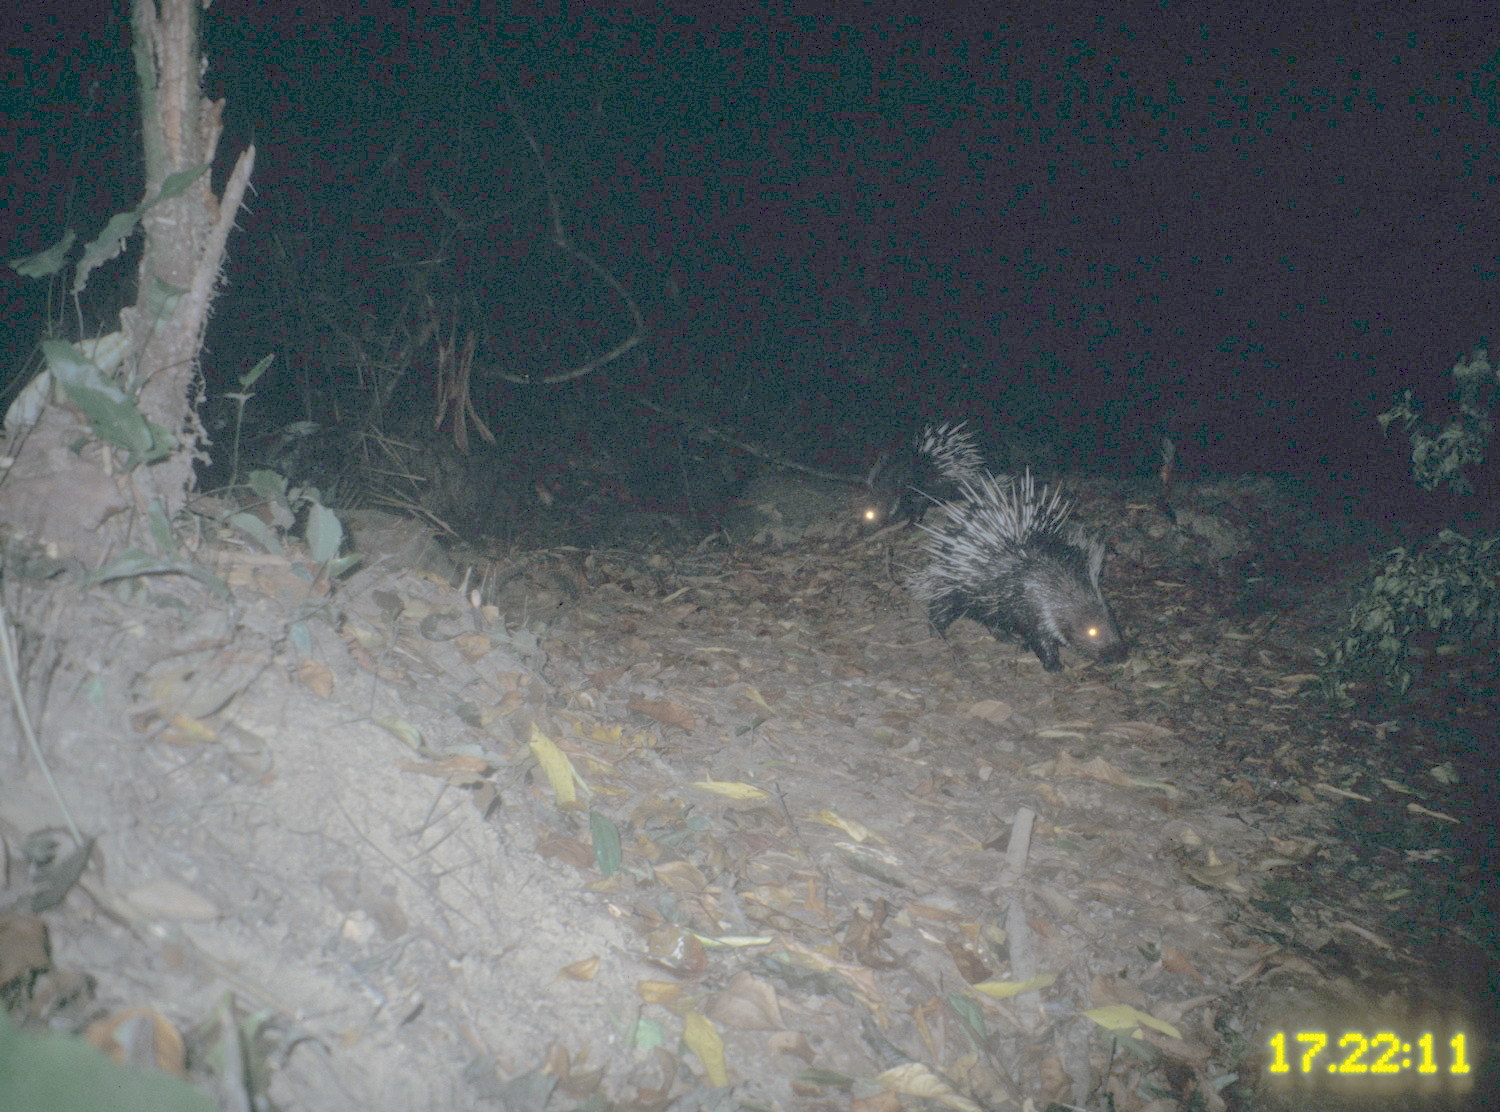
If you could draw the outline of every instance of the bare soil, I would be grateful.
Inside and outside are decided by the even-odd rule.
[[[187,1076],[226,1108],[460,1110],[506,1108],[886,1108],[1287,1109],[1496,1107],[1484,1052],[1495,1040],[1494,708],[1445,686],[1380,718],[1339,710],[1312,690],[1321,648],[1343,627],[1348,557],[1210,573],[1144,525],[1105,578],[1134,651],[1127,663],[1103,669],[1073,656],[1059,675],[966,621],[938,640],[898,582],[912,532],[770,550],[713,546],[674,554],[569,549],[498,554],[465,570],[402,550],[331,586],[312,568],[206,529],[191,556],[229,590],[174,573],[96,583],[8,560],[2,587],[20,688],[60,798],[94,848],[62,902],[6,914],[45,927],[50,961],[0,937],[6,1005],[27,1026],[108,1035],[131,1008],[184,1037]],[[1358,1077],[1279,1083],[1269,1073],[1271,1038],[1311,1028],[1466,1034],[1477,1073],[1422,1086],[1410,1070],[1373,1096]],[[0,820],[15,894],[76,847],[13,712],[0,732]]]

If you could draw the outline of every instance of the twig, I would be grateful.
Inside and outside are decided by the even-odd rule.
[[[18,672],[15,645],[10,626],[4,607],[0,605],[0,655],[3,655],[5,670],[17,716],[24,735],[76,845],[83,847],[85,840],[60,792],[37,739],[23,698]]]

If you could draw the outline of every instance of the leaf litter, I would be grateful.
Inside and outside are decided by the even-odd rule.
[[[1118,603],[1138,643],[1125,665],[1045,675],[1028,656],[961,623],[944,643],[885,570],[892,556],[874,544],[699,553],[669,569],[632,553],[536,553],[496,598],[454,588],[433,573],[377,564],[332,586],[307,581],[296,560],[210,542],[196,559],[234,594],[228,607],[197,577],[7,582],[7,604],[53,772],[97,843],[81,886],[57,908],[0,912],[5,1003],[18,1019],[77,1030],[142,1010],[190,1034],[183,1068],[207,1090],[226,1081],[194,1032],[213,1018],[254,1028],[241,1084],[281,1108],[479,1109],[501,1095],[516,1107],[665,1108],[726,1085],[730,1107],[865,1106],[1164,1108],[1337,1107],[1263,1087],[1266,1034],[1325,1008],[1425,1015],[1443,1007],[1466,1023],[1474,1002],[1424,997],[1444,902],[1449,938],[1481,947],[1483,922],[1432,874],[1460,867],[1434,824],[1463,824],[1462,771],[1424,777],[1420,749],[1372,748],[1370,727],[1299,695],[1314,664],[1308,633],[1337,618],[1313,600],[1273,629],[1215,619],[1216,584],[1139,551]],[[14,871],[25,835],[57,825],[32,764],[8,747],[0,780],[0,823]],[[85,1000],[48,989],[81,971],[93,982]]]

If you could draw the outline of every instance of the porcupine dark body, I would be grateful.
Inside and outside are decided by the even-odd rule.
[[[1054,489],[1035,487],[1029,470],[1017,481],[998,479],[987,474],[960,482],[961,499],[945,503],[947,522],[939,527],[920,526],[929,536],[923,548],[932,559],[908,581],[914,596],[928,603],[931,623],[941,635],[959,617],[968,617],[987,627],[997,637],[1017,638],[1037,656],[1047,671],[1061,671],[1060,651],[1064,644],[1090,657],[1106,662],[1123,659],[1128,650],[1099,587],[1105,546],[1066,524],[1072,505]]]
[[[860,515],[865,525],[879,526],[896,521],[920,521],[932,505],[960,497],[962,484],[976,482],[985,475],[984,461],[965,422],[950,423],[923,428],[900,453],[879,462],[865,481],[870,495]]]

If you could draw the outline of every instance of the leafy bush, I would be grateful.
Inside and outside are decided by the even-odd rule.
[[[1420,408],[1408,389],[1390,409],[1376,418],[1387,434],[1391,424],[1399,421],[1408,432],[1412,444],[1413,476],[1423,489],[1431,490],[1444,480],[1456,492],[1469,493],[1472,487],[1462,473],[1463,468],[1481,462],[1492,431],[1490,412],[1500,397],[1500,374],[1490,365],[1485,348],[1477,348],[1467,362],[1461,358],[1451,371],[1455,379],[1458,413],[1441,430],[1423,421]]]
[[[1414,658],[1419,645],[1429,641],[1434,651],[1472,649],[1500,639],[1500,536],[1476,539],[1445,529],[1434,541],[1418,549],[1397,548],[1386,554],[1383,567],[1374,569],[1351,607],[1346,635],[1332,654],[1327,679],[1330,690],[1340,694],[1346,682],[1360,675],[1377,676],[1403,694],[1414,680]],[[1409,390],[1377,418],[1383,430],[1400,421],[1412,441],[1413,478],[1428,491],[1445,482],[1459,493],[1473,491],[1462,470],[1483,460],[1492,430],[1490,411],[1500,397],[1500,378],[1481,347],[1466,361],[1461,358],[1451,371],[1457,383],[1457,413],[1441,430],[1423,420]]]
[[[1347,633],[1331,659],[1331,682],[1335,689],[1359,675],[1381,675],[1396,691],[1404,693],[1413,681],[1414,651],[1428,630],[1435,635],[1435,647],[1474,647],[1500,638],[1500,536],[1477,541],[1445,529],[1431,545],[1418,550],[1396,549],[1386,554],[1385,563],[1364,585],[1351,608]]]

